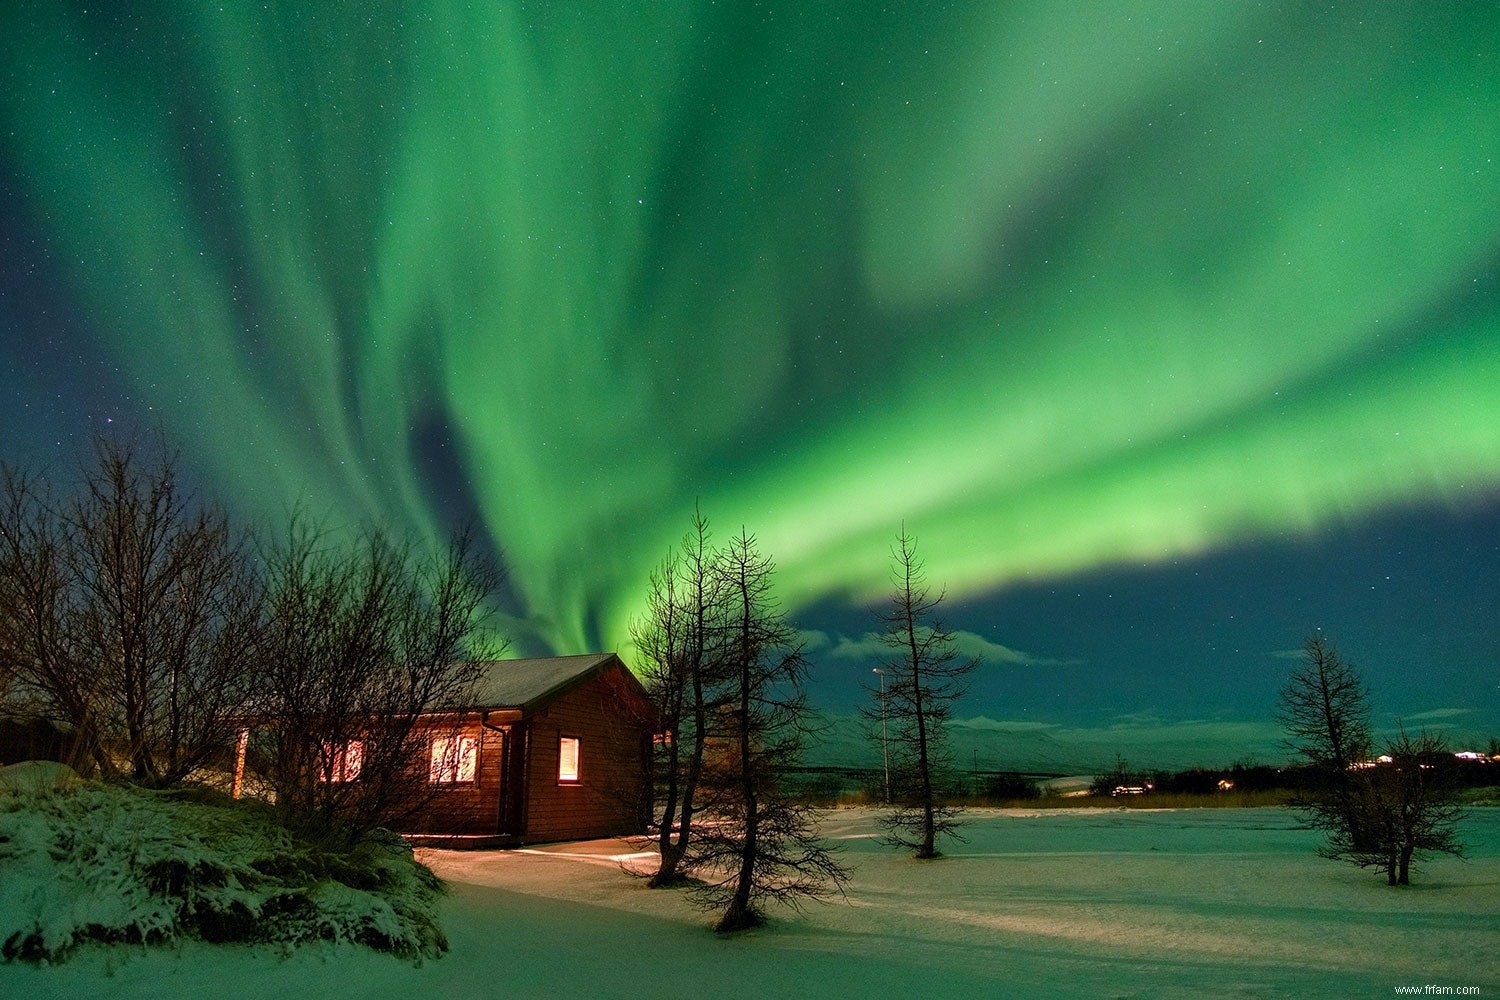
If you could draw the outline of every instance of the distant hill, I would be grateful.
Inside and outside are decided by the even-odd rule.
[[[1064,775],[1100,773],[1109,769],[1121,755],[1137,768],[1175,770],[1199,766],[1216,767],[1251,760],[1273,764],[1285,756],[1278,743],[1280,735],[1272,726],[1241,723],[1184,723],[1169,725],[1071,729],[1020,722],[1003,722],[981,717],[950,722],[949,745],[959,770],[1000,771]],[[825,716],[826,731],[821,742],[808,753],[807,764],[822,767],[880,768],[880,747],[865,736],[869,723],[857,716]]]

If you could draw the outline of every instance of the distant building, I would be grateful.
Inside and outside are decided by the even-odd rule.
[[[1150,793],[1154,787],[1152,784],[1148,783],[1144,785],[1117,785],[1111,790],[1111,795],[1115,797],[1125,796],[1144,795]]]

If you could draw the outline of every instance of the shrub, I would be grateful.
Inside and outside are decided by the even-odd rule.
[[[1024,775],[1008,773],[999,773],[985,776],[983,786],[983,794],[985,798],[995,800],[1033,800],[1041,797],[1041,791],[1037,781]]]
[[[279,825],[269,807],[200,792],[168,793],[86,782],[57,791],[0,793],[0,956],[5,960],[57,960],[84,942],[167,943],[181,939],[292,945],[315,940],[355,943],[413,960],[441,954],[448,946],[434,914],[441,883],[398,838],[376,833],[346,850],[301,838]]]

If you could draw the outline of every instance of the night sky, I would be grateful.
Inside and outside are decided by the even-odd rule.
[[[651,3],[6,4],[0,18],[0,458],[66,470],[100,427],[163,427],[197,480],[247,519],[279,524],[292,506],[432,538],[472,521],[509,570],[504,625],[521,653],[623,648],[649,573],[700,505],[723,537],[746,525],[778,563],[779,593],[807,636],[815,703],[848,712],[870,675],[869,608],[886,590],[890,544],[903,519],[948,598],[949,624],[987,661],[960,713],[974,726],[1130,747],[1173,738],[1262,751],[1276,737],[1267,717],[1305,632],[1321,626],[1367,674],[1380,725],[1442,726],[1461,738],[1500,733],[1500,20],[1494,3],[1052,3]]]

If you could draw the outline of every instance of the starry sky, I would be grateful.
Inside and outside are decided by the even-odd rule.
[[[1107,747],[1193,740],[1267,752],[1270,708],[1304,633],[1322,627],[1367,674],[1379,721],[1500,734],[1500,20],[1493,3],[892,3],[875,10],[841,2],[389,3],[5,4],[0,32],[0,458],[70,468],[90,433],[113,424],[164,428],[199,483],[248,519],[276,524],[292,506],[432,539],[472,522],[507,569],[503,623],[520,653],[623,648],[650,569],[683,532],[696,502],[725,537],[745,524],[778,563],[778,592],[806,636],[815,703],[849,712],[871,674],[870,609],[887,588],[890,543],[903,520],[947,598],[948,623],[986,662],[959,714],[976,730],[1095,740]]]

